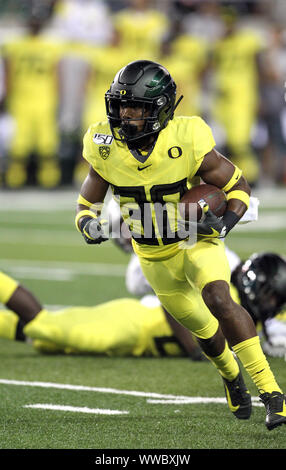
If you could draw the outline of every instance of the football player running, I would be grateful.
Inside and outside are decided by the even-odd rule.
[[[272,252],[255,253],[246,260],[242,261],[236,253],[225,246],[225,251],[230,265],[231,275],[230,291],[233,299],[247,309],[255,324],[260,336],[263,340],[262,347],[265,353],[272,357],[286,357],[286,332],[285,313],[283,308],[286,303],[286,261],[284,257]],[[153,294],[153,290],[143,274],[138,257],[133,252],[130,232],[123,221],[118,204],[112,198],[107,205],[107,217],[109,221],[110,238],[123,251],[131,255],[126,271],[126,288],[130,294],[140,297]],[[245,223],[257,220],[259,200],[250,196],[250,206],[238,223]]]
[[[90,163],[90,170],[81,187],[77,206],[76,225],[88,244],[98,244],[108,239],[104,232],[100,217],[100,209],[109,187],[120,204],[122,215],[132,234],[134,251],[138,255],[143,273],[163,306],[179,322],[197,337],[204,352],[221,374],[230,410],[239,419],[248,419],[251,414],[251,397],[246,387],[237,361],[232,353],[232,349],[252,379],[266,408],[266,426],[270,430],[286,421],[286,408],[285,397],[272,372],[261,346],[253,320],[247,311],[233,300],[230,294],[230,270],[222,238],[236,225],[247,209],[249,202],[250,188],[240,169],[217,151],[211,129],[200,117],[173,117],[176,106],[176,84],[166,69],[155,62],[140,60],[129,64],[118,72],[105,96],[108,121],[91,125],[84,138],[83,156]],[[166,211],[167,204],[178,204],[183,194],[199,179],[225,190],[228,200],[227,209],[221,220],[216,217],[204,206],[204,221],[197,224],[197,241],[191,245],[187,244]],[[95,203],[96,211],[92,210]]]

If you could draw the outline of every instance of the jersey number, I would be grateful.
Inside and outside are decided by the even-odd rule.
[[[150,245],[159,245],[152,217],[152,207],[154,207],[155,214],[159,235],[164,245],[167,245],[181,240],[177,232],[172,232],[170,225],[168,213],[168,208],[164,199],[164,196],[179,193],[180,200],[187,189],[187,177],[177,182],[169,184],[153,185],[150,191],[151,201],[155,204],[151,205],[147,200],[144,186],[128,187],[123,187],[113,186],[114,194],[124,198],[131,198],[137,203],[138,207],[137,209],[128,209],[130,221],[137,221],[139,220],[143,229],[143,233],[139,234],[133,231],[130,223],[129,228],[134,239],[139,243]]]

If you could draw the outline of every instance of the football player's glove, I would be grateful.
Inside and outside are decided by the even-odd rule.
[[[105,234],[103,228],[103,224],[104,226],[107,222],[106,221],[102,221],[101,222],[99,218],[93,218],[87,217],[82,220],[80,228],[82,234],[86,243],[91,244],[99,244],[109,239]]]
[[[197,223],[193,222],[184,221],[184,228],[190,232],[188,233],[196,233],[198,237],[213,238],[224,238],[227,234],[239,220],[241,218],[232,211],[227,210],[222,218],[217,217],[209,208],[208,204],[203,200],[198,201],[199,205],[201,206],[203,215],[201,221]]]
[[[197,224],[197,235],[201,237],[201,236],[209,238],[224,238],[227,232],[227,228],[222,218],[218,218],[209,208],[208,204],[202,199],[198,202],[202,209],[203,215],[203,221]]]
[[[200,236],[210,238],[224,238],[240,219],[240,217],[234,212],[230,210],[226,210],[222,218],[217,217],[209,208],[208,204],[202,199],[199,203],[202,209],[203,215],[203,221],[197,224],[197,235]]]

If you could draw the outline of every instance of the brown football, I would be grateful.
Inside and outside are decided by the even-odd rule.
[[[182,216],[185,220],[189,220],[189,217],[193,218],[196,216],[199,221],[202,214],[201,206],[197,202],[203,198],[211,210],[216,216],[221,217],[224,213],[227,205],[227,201],[225,193],[219,188],[213,185],[207,184],[201,184],[190,189],[183,195],[180,201],[180,212]],[[189,206],[190,203],[196,204],[196,210],[194,206]],[[197,216],[195,211],[195,210],[197,211]]]

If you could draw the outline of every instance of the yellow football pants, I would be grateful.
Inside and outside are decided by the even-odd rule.
[[[230,270],[227,258],[225,254],[224,243],[220,240],[216,239],[199,241],[194,245],[187,249],[181,249],[176,255],[169,259],[165,260],[156,261],[140,258],[141,266],[144,274],[164,307],[172,315],[195,335],[200,338],[207,339],[214,335],[218,327],[218,321],[211,313],[202,299],[201,292],[204,286],[208,283],[217,280],[223,280],[230,284]]]

